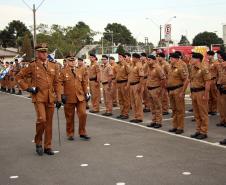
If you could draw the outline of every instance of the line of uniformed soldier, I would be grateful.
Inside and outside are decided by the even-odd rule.
[[[180,52],[175,52],[170,55],[170,64],[166,61],[164,53],[159,53],[155,56],[151,55],[147,56],[145,53],[139,54],[135,53],[131,55],[119,53],[119,61],[116,65],[114,57],[102,56],[102,65],[99,64],[95,54],[90,54],[91,66],[84,66],[83,59],[79,58],[77,68],[74,56],[67,56],[64,62],[62,69],[55,63],[47,60],[47,53],[48,49],[46,44],[40,44],[36,46],[37,57],[35,61],[25,68],[11,70],[16,74],[17,82],[22,89],[31,93],[37,116],[35,141],[36,145],[36,152],[40,155],[44,154],[53,155],[51,142],[52,138],[52,121],[54,110],[54,102],[59,110],[63,101],[66,121],[66,133],[69,140],[74,140],[74,118],[76,109],[79,120],[79,127],[78,131],[81,139],[89,140],[86,130],[86,107],[88,107],[89,91],[91,94],[91,113],[96,113],[100,112],[101,86],[104,99],[105,109],[103,116],[112,116],[113,107],[119,105],[120,113],[117,117],[119,119],[128,119],[131,108],[134,115],[130,122],[135,123],[139,123],[143,121],[143,112],[152,112],[152,122],[146,126],[156,128],[162,127],[162,123],[163,115],[169,114],[169,101],[172,111],[172,128],[168,131],[181,135],[184,131],[185,101],[185,93],[190,82],[191,97],[196,124],[196,132],[190,136],[199,140],[207,138],[208,128],[208,114],[215,115],[217,111],[220,113],[220,123],[216,125],[226,127],[226,64],[226,54],[222,53],[218,53],[218,60],[214,62],[213,58],[214,52],[210,51],[207,54],[207,58],[202,63],[204,56],[199,53],[193,53],[191,58],[183,57]],[[226,140],[222,140],[221,144],[226,144]],[[26,79],[31,78],[30,84]],[[44,147],[42,140],[44,134]]]

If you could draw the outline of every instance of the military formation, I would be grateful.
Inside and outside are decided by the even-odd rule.
[[[222,127],[226,127],[226,54],[221,51],[217,52],[217,60],[214,59],[215,52],[209,50],[205,57],[200,53],[192,53],[188,56],[184,56],[181,52],[176,51],[170,55],[168,62],[164,53],[160,52],[155,55],[148,55],[145,53],[118,53],[118,62],[116,63],[115,58],[103,54],[100,63],[95,54],[89,54],[90,65],[85,65],[82,58],[77,59],[73,56],[69,55],[66,57],[62,66],[56,62],[47,60],[48,52],[48,48],[47,44],[43,43],[36,46],[36,59],[30,63],[14,61],[16,63],[4,63],[5,67],[11,65],[10,71],[1,81],[1,91],[9,93],[21,95],[23,90],[30,93],[35,109],[37,115],[35,141],[37,154],[42,156],[44,152],[49,155],[54,155],[52,148],[52,122],[55,106],[58,110],[64,103],[64,110],[66,121],[66,134],[69,141],[74,140],[75,130],[75,111],[79,119],[78,133],[81,139],[86,141],[90,140],[86,130],[86,120],[87,116],[86,109],[90,109],[89,112],[95,114],[100,112],[101,95],[103,95],[105,108],[104,116],[113,116],[113,107],[119,107],[120,111],[120,115],[115,115],[118,119],[125,120],[129,119],[130,122],[136,124],[143,122],[144,113],[150,113],[150,123],[146,126],[158,129],[162,127],[163,116],[169,114],[169,109],[172,109],[172,127],[169,132],[177,134],[182,134],[185,132],[184,128],[185,106],[185,94],[190,93],[192,101],[192,109],[196,126],[191,137],[197,139],[202,140],[208,138],[208,129],[209,115],[216,115],[218,112],[220,120],[215,126]],[[226,146],[226,139],[219,143]],[[89,101],[91,93],[91,101]],[[16,93],[16,86],[18,90]]]

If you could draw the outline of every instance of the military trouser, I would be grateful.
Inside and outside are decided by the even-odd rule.
[[[169,91],[169,95],[171,107],[173,112],[173,128],[182,129],[184,129],[184,124],[185,108],[185,103],[184,96],[180,98],[179,95],[182,89],[182,87],[179,88],[171,91]]]
[[[91,81],[89,82],[90,88],[91,98],[91,102],[93,111],[99,111],[101,97],[100,88],[100,83],[95,81]]]
[[[36,112],[37,118],[36,124],[36,128],[35,143],[38,145],[42,145],[42,139],[44,133],[44,148],[51,148],[52,136],[52,122],[54,111],[54,103],[35,102],[34,104]]]
[[[162,120],[162,99],[161,94],[162,88],[159,87],[152,90],[149,90],[149,98],[151,103],[152,117],[152,122],[155,123],[161,124]]]
[[[104,101],[106,109],[106,113],[112,113],[113,102],[112,93],[112,87],[109,87],[108,82],[107,84],[103,84],[103,93]]]
[[[169,110],[169,95],[167,89],[162,89],[163,93],[162,91],[162,112],[168,112]]]
[[[217,98],[218,94],[217,91],[218,91],[216,86],[216,82],[217,81],[213,80],[211,82],[209,94],[209,99],[208,106],[209,104],[208,108],[209,106],[209,112],[217,112]]]
[[[144,82],[144,86],[143,89],[144,87],[143,96],[143,102],[146,109],[150,109],[151,108],[151,104],[149,96],[149,92],[147,88],[147,81],[145,78]]]
[[[127,82],[122,82],[124,83],[117,83],[118,95],[119,104],[120,108],[121,115],[128,116],[130,108],[130,93],[128,88],[128,90],[126,89],[127,85]]]
[[[142,95],[143,93],[142,88],[140,92],[138,90],[139,86],[140,88],[140,83],[139,83],[135,85],[130,85],[130,93],[131,101],[132,109],[134,113],[134,118],[139,120],[143,120],[143,116],[142,99]]]
[[[66,120],[66,133],[68,137],[73,136],[74,136],[74,126],[75,108],[76,108],[79,121],[79,125],[78,134],[81,135],[86,135],[86,128],[85,130],[86,124],[87,115],[86,112],[86,102],[84,101],[80,101],[82,102],[72,103],[66,103],[64,107],[64,111]]]
[[[195,92],[191,94],[192,99],[193,111],[196,122],[196,131],[203,134],[207,134],[208,130],[208,119],[209,121],[208,114],[208,100],[204,100],[203,98],[205,91],[201,91],[199,92]]]

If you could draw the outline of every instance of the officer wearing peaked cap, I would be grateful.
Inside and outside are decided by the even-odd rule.
[[[58,82],[59,76],[59,72],[58,65],[47,60],[48,52],[48,47],[46,43],[42,43],[35,46],[36,54],[37,59],[26,68],[24,68],[17,74],[16,79],[20,87],[28,92],[32,94],[32,101],[34,105],[36,112],[37,117],[36,126],[36,136],[35,134],[36,151],[38,155],[43,155],[43,134],[44,136],[44,152],[48,155],[54,155],[54,152],[52,150],[52,122],[54,111],[54,102],[56,102],[56,107],[59,109],[61,105],[61,90],[59,80]],[[31,76],[32,82],[30,86],[26,81],[26,78]]]

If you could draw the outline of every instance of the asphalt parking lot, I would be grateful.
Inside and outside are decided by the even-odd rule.
[[[218,142],[226,137],[226,128],[219,128],[214,125],[218,122],[218,116],[211,116],[210,118],[208,139],[201,141],[194,140],[189,137],[195,130],[195,122],[191,121],[193,114],[186,111],[185,121],[185,133],[180,136],[168,133],[168,130],[171,126],[171,115],[164,116],[163,127],[159,130],[147,128],[146,124],[150,122],[151,114],[145,113],[144,123],[140,124],[132,124],[127,121],[120,121],[115,118],[118,114],[118,108],[114,108],[114,114],[110,119],[100,115],[105,111],[103,106],[102,111],[99,115],[88,114],[87,127],[88,133],[92,138],[90,142],[80,141],[77,134],[74,141],[68,141],[65,134],[65,122],[63,109],[60,110],[60,124],[62,145],[58,146],[58,138],[56,114],[54,116],[53,148],[57,153],[53,156],[49,156],[45,155],[41,157],[37,156],[34,149],[33,138],[35,130],[35,114],[33,106],[30,100],[25,97],[8,95],[10,94],[0,93],[0,162],[1,166],[0,177],[0,185],[226,185],[226,148],[219,145]],[[186,110],[191,107],[189,100],[186,100]]]

